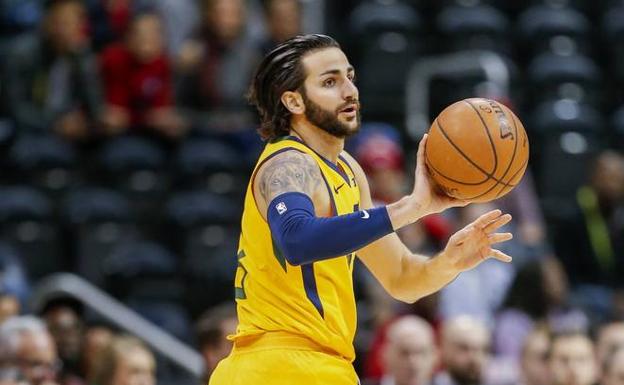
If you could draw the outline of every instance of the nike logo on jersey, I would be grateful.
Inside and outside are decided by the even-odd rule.
[[[366,210],[362,210],[362,217],[360,218],[364,219],[368,219],[370,216],[370,215]]]
[[[343,182],[340,186],[336,187],[334,185],[334,191],[337,195],[338,194],[340,189],[346,184],[344,183]]]

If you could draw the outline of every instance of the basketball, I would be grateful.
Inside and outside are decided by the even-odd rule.
[[[436,117],[430,128],[425,151],[426,164],[431,176],[441,191],[452,197],[473,202],[487,202],[501,197],[510,192],[521,180],[528,164],[529,146],[527,135],[521,122],[511,110],[497,101],[481,98],[469,98],[457,102],[447,107]]]

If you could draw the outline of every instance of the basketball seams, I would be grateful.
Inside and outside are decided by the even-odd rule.
[[[427,165],[431,170],[431,174],[448,195],[475,202],[482,202],[500,198],[519,184],[528,164],[526,137],[522,124],[512,111],[501,103],[483,98],[461,100],[465,103],[454,103],[437,116],[430,129],[434,146],[439,152],[426,155]],[[480,133],[479,125],[483,126],[492,152],[487,151],[486,140]],[[493,163],[494,168],[490,171],[490,167],[484,167]],[[494,114],[488,114],[489,110],[486,106],[490,107]],[[513,121],[513,129],[509,121]],[[481,114],[482,106],[485,113]],[[481,174],[483,180],[478,180]],[[495,159],[489,158],[493,154]],[[522,164],[518,165],[517,159]],[[462,130],[462,126],[468,127]]]
[[[451,139],[445,131],[442,126],[438,119],[436,119],[435,122],[438,127],[445,138],[461,156],[478,170],[488,178],[480,183],[485,183],[488,179],[492,179],[500,183],[504,184],[503,182],[497,179],[494,175],[489,173],[482,168],[477,164],[460,149]],[[439,174],[445,177],[446,178],[443,174]]]
[[[488,177],[482,181],[476,182],[466,182],[460,181],[450,177],[443,174],[435,167],[430,163],[432,162],[427,162],[427,166],[431,168],[436,173],[445,179],[452,182],[463,185],[468,186],[478,186],[484,184],[489,180],[492,179]]]
[[[467,103],[475,112],[479,118],[485,131],[489,141],[490,141],[491,148],[494,156],[494,167],[492,173],[493,174],[495,173],[498,167],[498,154],[496,150],[496,147],[490,133],[489,128],[485,121],[475,106],[468,100],[463,100],[463,102]]]

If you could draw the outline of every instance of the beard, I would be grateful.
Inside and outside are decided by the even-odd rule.
[[[359,131],[361,123],[360,113],[358,108],[355,118],[356,122],[355,127],[352,127],[345,123],[339,120],[338,116],[340,110],[351,104],[356,103],[359,107],[359,102],[352,100],[348,101],[339,107],[333,112],[326,110],[308,98],[305,90],[303,90],[302,97],[306,110],[305,115],[308,121],[335,137],[340,138],[345,138],[355,134]]]
[[[472,367],[466,368],[447,368],[447,370],[456,383],[460,385],[478,385],[482,383],[482,373],[480,369]]]

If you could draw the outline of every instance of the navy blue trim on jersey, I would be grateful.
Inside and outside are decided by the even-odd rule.
[[[324,310],[319,295],[314,272],[314,265],[315,264],[311,263],[306,265],[301,266],[302,275],[304,286],[305,291],[307,297],[317,310],[322,318],[324,317]]]

